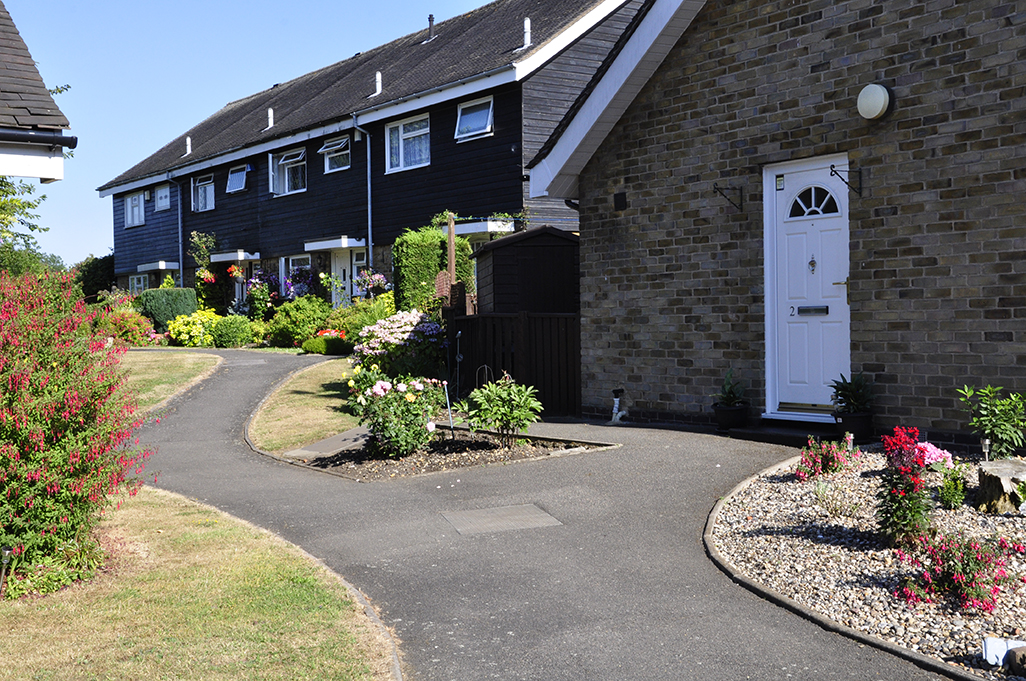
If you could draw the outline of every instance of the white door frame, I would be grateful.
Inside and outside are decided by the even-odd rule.
[[[777,221],[778,199],[791,196],[791,191],[776,191],[776,176],[790,173],[819,170],[829,171],[832,164],[847,179],[848,160],[846,153],[841,153],[763,166],[764,245],[765,355],[766,408],[762,416],[769,419],[792,420],[833,423],[834,419],[831,414],[785,411],[779,411],[778,372],[778,351],[780,342],[778,338],[780,305],[778,298],[777,280],[779,273],[779,264],[777,260]],[[843,191],[836,192],[843,216],[848,217],[848,191],[846,186]],[[850,342],[848,347],[842,350],[848,355],[847,365],[850,371]]]

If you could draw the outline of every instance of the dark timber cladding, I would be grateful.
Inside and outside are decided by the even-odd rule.
[[[453,100],[427,110],[430,117],[430,150],[431,162],[429,166],[385,174],[385,129],[388,124],[419,115],[423,111],[369,127],[372,135],[373,211],[376,242],[390,243],[406,229],[427,225],[432,216],[445,210],[453,210],[462,217],[487,217],[497,212],[515,213],[522,209],[521,112],[519,85],[514,83],[490,91],[467,97],[466,102],[489,96],[494,96],[494,132],[492,136],[461,142],[454,140],[459,100]]]
[[[159,260],[178,261],[178,215],[177,211],[178,191],[174,183],[170,183],[171,209],[156,211],[154,201],[144,201],[145,211],[143,225],[126,228],[124,216],[124,197],[116,198],[113,202],[114,226],[115,272],[121,274],[136,274],[138,264],[154,262]]]

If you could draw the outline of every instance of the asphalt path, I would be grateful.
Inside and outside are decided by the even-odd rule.
[[[210,377],[167,405],[159,423],[151,422],[140,431],[142,442],[158,448],[147,469],[159,471],[155,485],[212,505],[272,531],[319,558],[364,593],[399,638],[405,679],[468,681],[481,679],[594,680],[881,679],[940,679],[899,658],[825,630],[738,587],[709,561],[702,544],[703,524],[716,501],[745,478],[796,453],[793,449],[660,429],[573,424],[539,424],[532,432],[622,444],[611,450],[372,483],[360,483],[284,463],[251,451],[244,439],[244,425],[260,400],[291,372],[321,360],[315,357],[236,351],[216,351],[226,360]],[[532,505],[560,523],[543,527],[463,534],[443,515]]]

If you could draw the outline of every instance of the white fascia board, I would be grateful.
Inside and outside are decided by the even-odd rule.
[[[24,144],[2,142],[0,146],[0,176],[32,178],[37,178],[45,183],[64,179],[63,149],[59,147],[52,147],[48,145]]]
[[[100,198],[132,191],[236,161],[277,150],[316,138],[348,130],[353,127],[352,121],[348,119],[295,134],[287,137],[279,138],[250,147],[242,148],[192,164],[165,171],[120,185],[99,191]]]
[[[516,80],[522,80],[542,67],[564,50],[609,16],[626,4],[625,0],[605,0],[582,17],[576,22],[545,44],[537,51],[522,61],[515,63],[516,75]]]
[[[153,271],[175,270],[179,270],[179,263],[176,261],[157,261],[155,262],[138,265],[137,272],[142,273]]]
[[[570,123],[551,151],[530,173],[530,195],[566,198],[577,198],[577,176],[678,40],[704,5],[706,0],[656,0],[648,13]]]
[[[260,260],[260,253],[249,253],[241,249],[238,250],[211,254],[210,259],[211,262],[227,262]]]
[[[455,224],[455,235],[466,236],[478,234],[505,233],[513,232],[514,228],[513,221],[509,220],[504,220],[488,219],[488,220],[472,222],[460,222]],[[444,234],[448,232],[447,225],[443,225],[442,230]]]
[[[304,252],[320,251],[338,249],[364,248],[366,245],[366,239],[343,236],[333,238],[313,241],[305,241],[304,248]]]

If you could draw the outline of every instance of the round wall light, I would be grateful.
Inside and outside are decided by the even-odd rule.
[[[870,84],[863,88],[858,96],[857,105],[859,113],[863,118],[870,120],[874,120],[879,118],[886,114],[890,107],[891,101],[891,95],[889,90],[885,86],[877,84]]]

